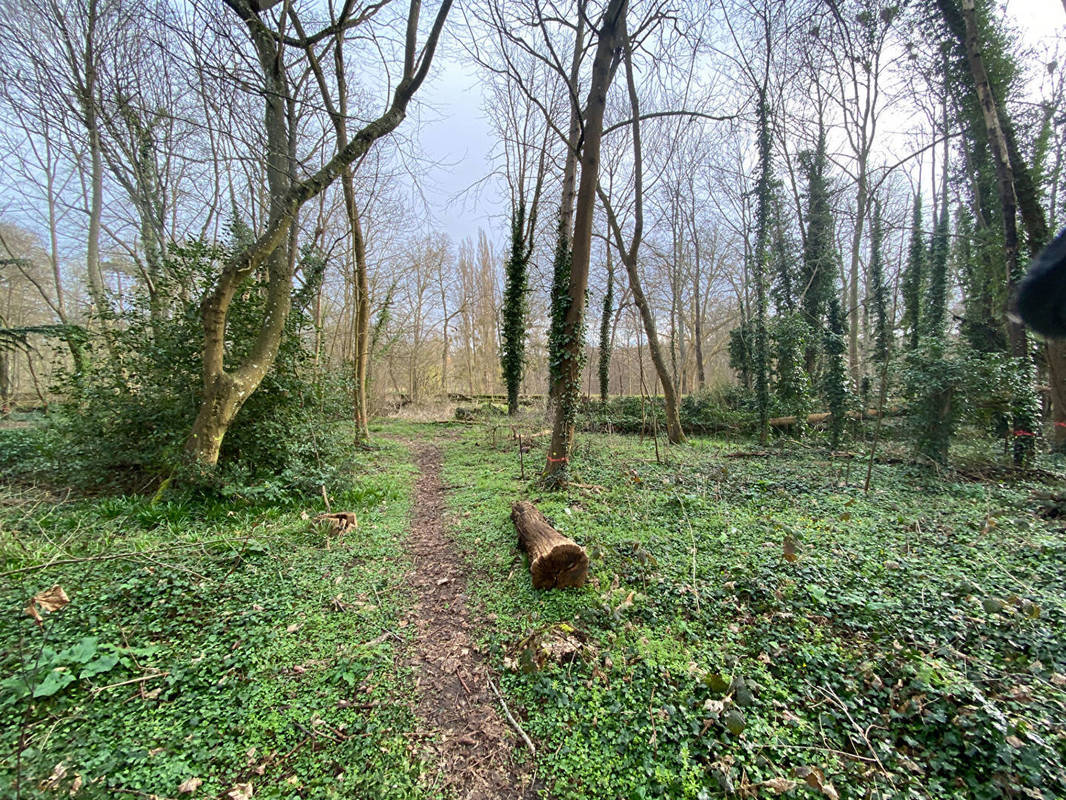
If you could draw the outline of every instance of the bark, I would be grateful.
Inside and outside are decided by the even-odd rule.
[[[680,423],[678,399],[669,369],[662,354],[662,349],[659,343],[654,316],[641,286],[635,259],[623,257],[635,303],[639,310],[648,341],[648,350],[663,390],[668,441],[679,445],[687,440]]]
[[[368,274],[366,259],[365,242],[362,231],[360,217],[357,206],[353,206],[354,212],[351,216],[353,248],[355,257],[356,278],[355,339],[354,362],[354,387],[356,435],[361,442],[369,441],[368,369],[370,356],[370,308]]]
[[[574,437],[574,414],[580,383],[580,358],[583,346],[584,311],[591,251],[591,237],[599,169],[599,158],[607,91],[610,81],[614,56],[629,0],[610,0],[602,18],[584,117],[584,139],[581,151],[581,178],[576,200],[571,277],[568,291],[570,302],[563,328],[565,342],[561,356],[559,389],[556,395],[553,431],[545,472],[546,477],[561,477],[568,464]]]
[[[1066,452],[1066,340],[1054,339],[1046,342],[1046,354],[1047,358],[1053,421],[1052,447],[1055,452]]]
[[[555,530],[548,522],[544,516],[533,504],[526,501],[518,501],[513,504],[511,518],[518,534],[519,544],[529,557],[533,588],[542,589],[580,587],[584,585],[587,577],[588,557],[585,551],[572,540]]]

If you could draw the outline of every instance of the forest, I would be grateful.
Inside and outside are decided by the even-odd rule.
[[[747,798],[1066,798],[1066,231],[1066,0],[91,0],[0,0],[0,667],[0,796],[16,798],[342,798],[612,800]]]

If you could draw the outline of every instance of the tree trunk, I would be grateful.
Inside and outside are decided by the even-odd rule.
[[[203,359],[203,395],[197,417],[184,446],[188,459],[208,468],[217,462],[222,439],[240,408],[273,365],[291,303],[292,261],[281,247],[287,242],[301,206],[321,193],[380,138],[393,131],[404,119],[407,106],[426,76],[453,0],[442,1],[420,57],[416,54],[419,4],[413,2],[409,13],[403,74],[394,91],[392,101],[383,114],[360,129],[329,161],[301,183],[292,182],[290,144],[285,98],[291,97],[278,47],[282,47],[248,4],[226,0],[246,24],[256,49],[265,81],[265,125],[268,141],[267,170],[270,192],[270,213],[266,229],[256,240],[226,264],[218,281],[201,306],[204,330]],[[228,309],[242,283],[264,264],[269,269],[264,318],[247,358],[230,373],[225,368],[225,337]]]
[[[648,350],[664,393],[664,407],[668,440],[674,444],[683,444],[686,440],[680,421],[678,399],[670,371],[663,357],[657,334],[655,320],[641,286],[636,262],[628,258],[623,258],[626,267],[635,303],[639,310],[648,341]]]
[[[569,291],[570,304],[563,325],[564,345],[560,354],[559,385],[556,393],[553,432],[545,469],[545,477],[556,480],[564,479],[572,448],[574,433],[574,417],[580,386],[580,368],[583,345],[584,312],[591,250],[591,240],[599,167],[599,158],[607,91],[611,79],[614,54],[629,0],[611,0],[602,18],[585,113],[584,140],[581,151],[581,175],[576,204],[571,272]]]
[[[580,587],[585,584],[588,568],[588,557],[583,548],[554,529],[539,510],[526,500],[513,503],[511,517],[518,534],[519,544],[529,557],[533,588],[541,589]]]
[[[1066,452],[1066,341],[1059,339],[1047,340],[1046,350],[1051,398],[1053,424],[1052,447],[1055,452]]]
[[[558,260],[564,256],[563,248],[573,250],[573,220],[578,162],[582,144],[582,111],[578,103],[578,85],[581,64],[584,53],[585,11],[587,0],[579,0],[573,52],[571,62],[568,86],[570,94],[570,113],[560,203],[557,220],[557,237],[555,257],[555,272],[551,289],[550,312],[553,316],[552,332],[560,323],[565,326],[565,320],[561,321],[554,317],[560,299],[570,287],[561,285]],[[558,337],[549,335],[549,382],[547,398],[547,412],[552,415],[564,382],[550,365],[562,360]]]
[[[856,220],[852,238],[851,259],[849,273],[848,322],[849,326],[848,351],[850,372],[854,389],[858,391],[862,378],[859,344],[859,280],[860,252],[868,200],[866,154],[862,153],[859,158],[856,197]]]
[[[205,333],[203,360],[204,393],[197,417],[185,445],[186,454],[193,461],[206,467],[217,464],[223,438],[243,404],[258,387],[275,361],[291,304],[292,260],[285,244],[290,242],[297,209],[288,208],[287,200],[292,181],[290,129],[285,100],[290,94],[277,44],[262,25],[249,24],[265,80],[264,126],[267,136],[266,173],[270,196],[268,229],[278,231],[278,240],[262,258],[269,277],[263,321],[250,352],[244,362],[230,373],[225,368],[225,337],[228,308],[246,277],[232,270],[225,270],[215,290],[206,297],[201,308]]]
[[[353,247],[355,255],[356,279],[354,374],[355,419],[357,439],[364,443],[369,441],[368,371],[370,355],[370,307],[368,277],[364,239],[361,227],[361,222],[357,207],[353,206],[354,213],[351,218]]]
[[[963,44],[983,119],[996,172],[1004,227],[1005,271],[1008,297],[1013,297],[1018,263],[1017,199],[1007,143],[984,61],[975,14],[974,0],[961,0],[962,12],[965,27]],[[1012,321],[1003,309],[1012,353],[1016,357],[1025,357],[1027,348],[1025,331],[1022,324]],[[941,0],[942,6],[950,0]]]

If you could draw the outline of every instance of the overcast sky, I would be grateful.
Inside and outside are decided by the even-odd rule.
[[[503,215],[507,212],[495,182],[488,181],[477,190],[473,184],[487,176],[491,168],[489,157],[494,141],[486,116],[476,67],[451,53],[441,60],[431,82],[422,93],[422,98],[432,98],[432,105],[422,111],[421,143],[426,155],[435,164],[424,177],[422,188],[432,215],[430,225],[449,234],[456,243],[467,237],[476,238],[479,228],[485,229],[495,244],[502,245],[507,223]],[[1030,42],[1050,41],[1066,36],[1066,11],[1061,0],[1006,0],[1006,13],[1013,18]]]

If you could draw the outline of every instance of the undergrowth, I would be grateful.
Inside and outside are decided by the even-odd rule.
[[[1049,486],[1019,479],[1009,484],[958,479],[905,463],[875,465],[870,495],[861,490],[864,469],[812,449],[729,457],[738,445],[706,440],[668,451],[666,464],[656,464],[651,444],[631,437],[583,435],[574,457],[576,485],[567,492],[541,492],[533,480],[520,481],[514,448],[469,427],[461,440],[447,444],[445,469],[456,534],[475,573],[470,589],[489,620],[485,643],[506,693],[524,712],[524,727],[539,744],[539,769],[555,798],[702,798],[726,796],[979,798],[1066,796],[1066,574],[1062,569],[1066,538],[1060,521],[1042,519],[1036,499]],[[591,560],[589,584],[579,591],[534,592],[508,516],[511,500],[532,498],[562,532],[586,546]]]
[[[251,785],[256,798],[420,797],[421,764],[413,747],[412,678],[398,655],[406,638],[403,618],[410,602],[403,578],[408,565],[402,547],[414,474],[405,449],[393,445],[358,455],[345,489],[332,497],[333,508],[356,511],[360,527],[339,540],[312,525],[307,516],[322,511],[322,501],[313,494],[302,504],[275,504],[254,496],[235,495],[222,500],[180,498],[155,504],[135,495],[76,499],[24,488],[0,490],[0,796],[31,798],[70,793],[78,798],[225,796]],[[35,622],[24,610],[32,596],[60,585],[70,602]]]

